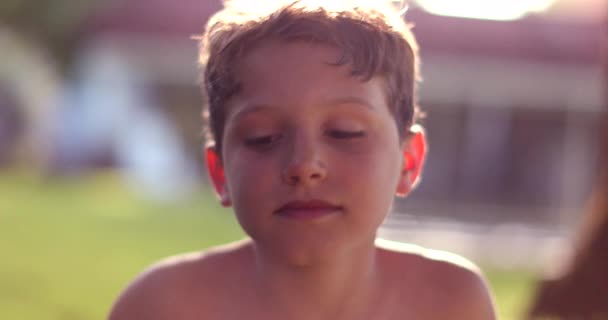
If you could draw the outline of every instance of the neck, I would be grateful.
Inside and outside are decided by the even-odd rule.
[[[267,257],[257,248],[255,249],[260,282],[258,286],[265,294],[273,310],[283,313],[290,319],[300,318],[305,319],[317,318],[336,319],[340,318],[351,319],[353,314],[360,314],[365,311],[372,302],[372,297],[376,297],[379,285],[375,244],[372,242],[318,263],[306,265],[293,265],[282,263],[278,263]]]

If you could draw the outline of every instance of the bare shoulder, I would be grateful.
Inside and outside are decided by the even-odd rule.
[[[119,296],[113,306],[109,316],[109,320],[144,319],[157,320],[164,319],[185,319],[192,318],[192,314],[201,314],[201,310],[205,310],[214,300],[210,299],[219,295],[223,287],[229,289],[221,275],[232,274],[226,271],[239,265],[238,261],[247,249],[247,245],[244,241],[199,252],[183,254],[167,258],[152,265],[135,278]]]
[[[403,285],[412,286],[422,311],[428,302],[431,312],[437,315],[441,314],[456,319],[488,320],[495,319],[494,302],[487,283],[481,271],[475,264],[459,255],[444,251],[429,249],[410,244],[378,239],[376,244],[382,254],[389,263],[395,274],[399,272],[410,276],[398,277],[408,281]],[[431,316],[432,320],[442,316]]]

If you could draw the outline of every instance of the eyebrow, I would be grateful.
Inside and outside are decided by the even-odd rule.
[[[232,115],[232,118],[238,119],[243,117],[249,114],[262,112],[265,110],[271,110],[275,108],[269,105],[260,104],[258,105],[253,105],[249,107],[243,108]]]
[[[377,111],[371,103],[364,99],[353,96],[347,96],[345,97],[331,98],[323,101],[320,105],[326,106],[341,105],[355,105],[366,109],[375,112]],[[238,119],[252,113],[258,113],[262,112],[266,110],[272,110],[277,108],[273,106],[265,104],[256,104],[242,109],[236,112],[232,117]]]
[[[372,111],[376,111],[376,109],[371,103],[364,99],[353,96],[349,96],[345,97],[341,97],[329,99],[323,104],[330,105],[343,105],[341,104],[357,105],[363,107]]]

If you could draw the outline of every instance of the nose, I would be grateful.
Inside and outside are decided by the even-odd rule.
[[[323,160],[321,146],[310,138],[303,137],[299,137],[292,140],[292,145],[286,157],[286,164],[281,176],[285,182],[290,185],[311,185],[319,182],[325,179],[327,175],[327,167],[325,161]]]

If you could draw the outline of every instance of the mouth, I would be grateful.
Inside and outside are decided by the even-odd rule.
[[[341,211],[342,207],[333,204],[323,200],[318,200],[299,201],[292,201],[287,203],[274,212],[276,214],[285,218],[298,219],[313,219],[337,213]]]

